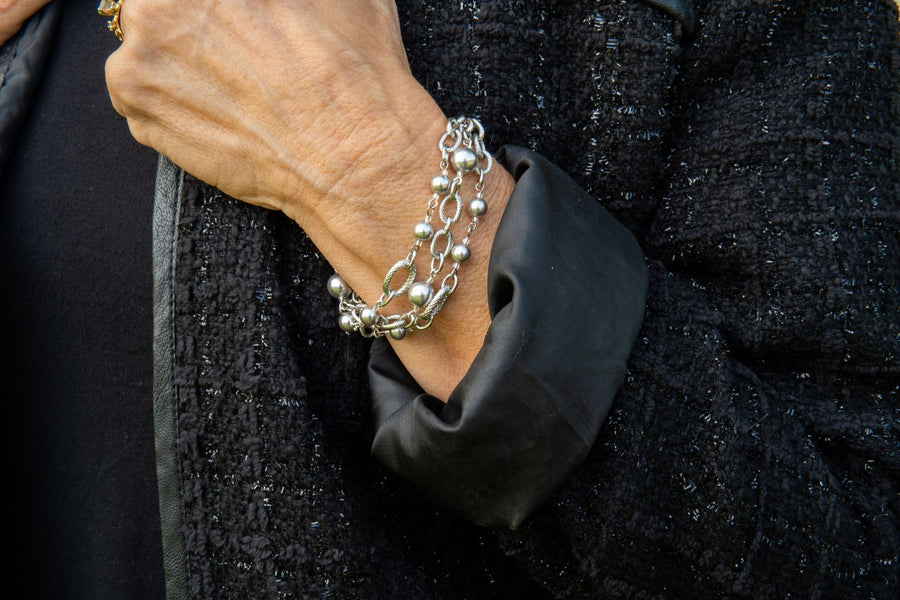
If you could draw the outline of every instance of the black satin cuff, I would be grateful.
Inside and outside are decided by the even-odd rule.
[[[539,155],[518,147],[506,146],[496,156],[513,175],[517,183],[495,237],[489,265],[488,288],[491,325],[475,361],[446,404],[422,392],[384,339],[373,343],[369,369],[377,428],[372,450],[375,457],[459,515],[479,525],[517,528],[536,506],[546,500],[588,453],[625,374],[626,362],[642,321],[648,274],[642,252],[632,234],[558,168]]]

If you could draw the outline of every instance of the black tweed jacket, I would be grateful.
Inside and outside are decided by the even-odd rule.
[[[478,115],[488,128],[490,148],[510,143],[536,151],[560,167],[636,236],[650,271],[645,317],[620,391],[588,457],[517,529],[477,527],[453,515],[369,455],[374,433],[366,369],[369,345],[335,328],[335,307],[321,286],[332,271],[297,227],[284,217],[236,202],[161,161],[156,214],[158,455],[168,588],[171,598],[537,598],[888,598],[900,588],[900,130],[900,39],[896,6],[888,0],[697,0],[693,3],[622,0],[400,0],[398,4],[413,71],[448,114]],[[585,314],[566,314],[560,327],[584,327]]]

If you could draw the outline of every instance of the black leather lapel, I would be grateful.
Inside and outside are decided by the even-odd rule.
[[[182,528],[182,508],[181,471],[178,461],[176,399],[177,389],[174,383],[174,281],[178,220],[184,172],[161,155],[157,174],[153,221],[154,365],[153,384],[154,428],[165,578],[167,600],[187,600],[189,593]]]

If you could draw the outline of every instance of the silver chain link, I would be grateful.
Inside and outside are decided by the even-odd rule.
[[[428,328],[458,285],[458,272],[461,264],[470,258],[469,242],[481,216],[487,211],[487,203],[483,196],[485,176],[493,167],[493,158],[484,145],[484,128],[477,119],[460,117],[448,119],[447,127],[438,144],[441,155],[440,172],[431,182],[432,195],[427,204],[424,220],[416,225],[413,232],[415,239],[406,257],[395,264],[385,275],[380,298],[372,305],[368,305],[352,290],[337,272],[329,278],[327,286],[329,293],[339,300],[339,325],[346,332],[357,332],[365,337],[380,337],[388,335],[397,340],[403,339],[409,330]],[[465,211],[461,193],[463,183],[471,174],[477,177],[474,185],[475,195],[468,205],[469,220],[462,241],[456,244],[452,230],[458,223]],[[427,279],[416,281],[416,260],[426,241],[430,263]],[[405,312],[384,315],[381,310],[394,300],[405,296],[412,307]],[[436,229],[432,222],[437,217],[441,226]],[[395,278],[405,278],[397,288]],[[435,283],[440,276],[440,286],[435,290]]]

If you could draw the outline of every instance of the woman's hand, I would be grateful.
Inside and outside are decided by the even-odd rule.
[[[369,304],[377,300],[385,272],[410,249],[413,225],[422,220],[430,193],[428,183],[439,171],[438,141],[447,124],[443,112],[409,72],[394,0],[232,0],[228,2],[165,0],[124,0],[120,19],[125,41],[107,62],[107,80],[113,105],[126,118],[134,136],[197,177],[246,202],[283,211],[301,225],[326,258]],[[493,205],[472,240],[473,257],[460,272],[461,286],[427,332],[417,332],[394,346],[404,364],[427,391],[445,399],[467,369],[479,349],[489,322],[486,298],[487,259],[496,224],[513,186],[510,176],[497,165],[489,176],[487,194]]]
[[[410,74],[400,35],[394,2],[361,0],[185,2],[178,0],[125,0],[120,14],[125,41],[107,62],[107,79],[113,105],[127,119],[135,139],[160,151],[189,172],[243,201],[286,211],[303,224],[309,213],[330,212],[341,202],[359,203],[385,175],[385,168],[415,171],[417,158],[427,144],[429,151],[435,147],[434,126],[441,127],[442,112]],[[391,153],[391,164],[385,165],[385,153]]]

